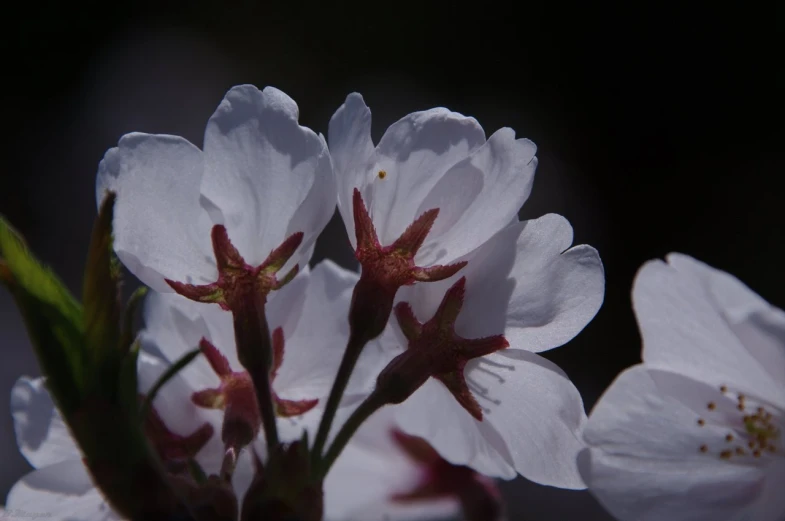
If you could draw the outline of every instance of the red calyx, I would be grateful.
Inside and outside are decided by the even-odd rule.
[[[281,280],[276,275],[298,248],[303,238],[303,232],[298,232],[288,237],[279,247],[272,251],[264,262],[256,267],[248,265],[229,239],[227,229],[222,225],[214,225],[211,234],[213,249],[219,274],[216,282],[204,285],[194,285],[165,279],[168,284],[178,293],[192,300],[209,303],[218,303],[223,309],[237,313],[249,312],[247,304],[261,298],[263,304],[269,292],[280,288],[290,281],[298,272],[299,266],[295,265]]]
[[[379,335],[386,324],[392,309],[392,304],[397,290],[402,286],[422,282],[443,280],[457,273],[467,262],[463,262],[447,265],[438,265],[425,268],[414,265],[414,258],[428,235],[439,213],[438,208],[426,211],[413,222],[396,241],[387,246],[382,246],[372,221],[359,190],[355,188],[353,196],[353,209],[356,239],[355,255],[362,267],[361,277],[354,291],[350,313],[350,324],[353,331],[358,331],[362,328],[368,331],[365,336],[369,339]]]
[[[417,320],[410,305],[404,302],[397,304],[395,310],[399,324],[409,343],[406,351],[395,358],[380,374],[377,380],[376,392],[383,394],[390,403],[399,403],[406,399],[430,377],[434,377],[443,383],[465,409],[480,422],[483,418],[482,409],[468,387],[464,374],[464,368],[469,360],[487,355],[508,347],[509,343],[502,335],[498,335],[475,339],[465,339],[455,334],[454,325],[463,305],[465,294],[465,277],[461,277],[446,293],[435,315],[424,324]]]
[[[500,493],[491,479],[478,474],[468,467],[451,464],[442,458],[424,439],[406,434],[395,428],[391,433],[394,441],[405,454],[422,469],[422,478],[410,492],[394,494],[391,499],[396,502],[405,503],[452,498],[460,502],[466,521],[496,521],[502,518],[503,508]]]
[[[261,424],[261,418],[253,383],[247,371],[233,371],[228,361],[219,350],[206,339],[201,339],[200,349],[221,381],[219,387],[195,392],[192,396],[192,401],[200,407],[225,410],[222,432],[222,439],[227,446],[239,449],[249,444],[258,434]],[[276,413],[279,417],[289,417],[303,414],[317,405],[318,400],[290,400],[282,399],[273,390],[272,394]],[[277,328],[272,334],[273,356],[273,367],[270,378],[271,385],[283,361],[284,351],[284,338],[282,328]]]
[[[150,407],[148,414],[144,421],[144,433],[156,451],[161,461],[169,472],[175,474],[185,472],[189,461],[194,459],[198,453],[209,441],[212,437],[214,432],[212,425],[205,423],[192,433],[186,436],[180,435],[173,432],[168,428],[159,414],[154,407]]]
[[[245,496],[242,507],[241,521],[254,521],[262,519],[266,521],[321,521],[323,517],[323,487],[321,481],[313,477],[306,439],[276,446],[268,456],[267,461],[263,464],[256,453],[253,454],[255,470],[254,478]]]

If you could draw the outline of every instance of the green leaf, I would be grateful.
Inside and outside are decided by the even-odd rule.
[[[78,406],[85,381],[84,366],[85,356],[82,308],[62,283],[50,270],[39,263],[28,249],[23,240],[4,219],[0,217],[0,255],[2,259],[0,270],[0,279],[10,290],[23,316],[38,359],[56,401],[65,415],[71,412]]]
[[[116,372],[122,356],[119,351],[120,325],[121,310],[118,271],[114,266],[112,247],[112,227],[114,202],[116,198],[114,193],[109,192],[102,203],[93,228],[83,283],[84,324],[87,347],[94,364],[94,371]]]
[[[134,342],[123,359],[118,379],[118,396],[120,404],[132,419],[133,422],[138,422],[139,401],[138,386],[138,358],[140,350],[140,346],[139,342]]]

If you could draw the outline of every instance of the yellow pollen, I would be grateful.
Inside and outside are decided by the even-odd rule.
[[[723,385],[720,387],[720,391],[723,393],[726,393],[728,390],[727,386]]]
[[[379,179],[383,179],[387,176],[387,172],[384,170],[380,170],[377,174]]]
[[[723,436],[726,443],[730,444],[727,449],[714,451],[706,444],[700,445],[699,449],[700,453],[713,453],[726,460],[736,457],[748,457],[760,458],[764,455],[778,454],[778,456],[783,452],[779,446],[781,435],[781,428],[778,424],[778,420],[763,406],[758,405],[747,407],[747,397],[739,393],[736,397],[736,409],[742,412],[733,423],[726,424],[731,431]],[[717,402],[707,402],[707,409],[711,411],[717,410]],[[706,425],[704,418],[697,418],[697,424],[702,427]],[[728,388],[724,385],[719,388],[724,393],[728,392]]]

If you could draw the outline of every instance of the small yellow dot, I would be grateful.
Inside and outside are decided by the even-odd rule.
[[[700,426],[704,426],[705,424],[705,420],[701,419],[699,419],[698,418],[697,423]]]
[[[387,176],[387,172],[384,170],[380,170],[377,174],[379,179],[383,179]]]
[[[731,434],[727,434],[725,438],[726,442],[732,442],[734,440],[734,436]]]
[[[723,385],[720,388],[720,389],[722,393],[726,393],[728,390],[727,386]]]
[[[712,411],[716,409],[716,404],[713,402],[709,402],[707,405],[708,410],[712,410]]]
[[[720,457],[723,459],[729,459],[732,455],[733,454],[732,451],[728,450],[727,450],[720,452]]]
[[[704,453],[708,452],[708,446],[706,445],[702,445],[700,446],[700,450],[703,454]]]

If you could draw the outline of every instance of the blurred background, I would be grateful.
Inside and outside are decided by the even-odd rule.
[[[350,91],[361,91],[373,112],[374,139],[378,139],[389,124],[410,112],[441,105],[477,118],[488,134],[505,125],[538,144],[540,161],[532,196],[520,213],[525,219],[553,211],[567,217],[575,229],[575,243],[590,243],[600,251],[607,275],[606,302],[595,320],[571,343],[547,355],[563,367],[582,392],[588,410],[620,370],[639,361],[640,341],[628,298],[634,274],[643,261],[674,251],[685,252],[734,274],[773,303],[785,308],[785,217],[781,177],[785,172],[783,100],[782,6],[727,3],[668,7],[660,3],[607,7],[540,2],[458,4],[449,2],[161,1],[90,4],[76,2],[21,2],[4,7],[2,42],[2,153],[0,157],[0,210],[26,237],[32,249],[78,293],[92,219],[95,215],[94,178],[99,160],[122,134],[133,131],[182,135],[200,147],[205,123],[229,86],[242,83],[279,86],[299,103],[301,123],[326,134],[329,118]],[[22,322],[6,290],[0,292],[0,499],[30,467],[18,453],[8,407],[11,385],[21,374],[39,375]],[[519,480],[504,484],[512,520],[610,520],[588,493],[556,490]],[[349,267],[353,261],[340,220],[334,219],[319,243],[318,258],[330,256]]]

